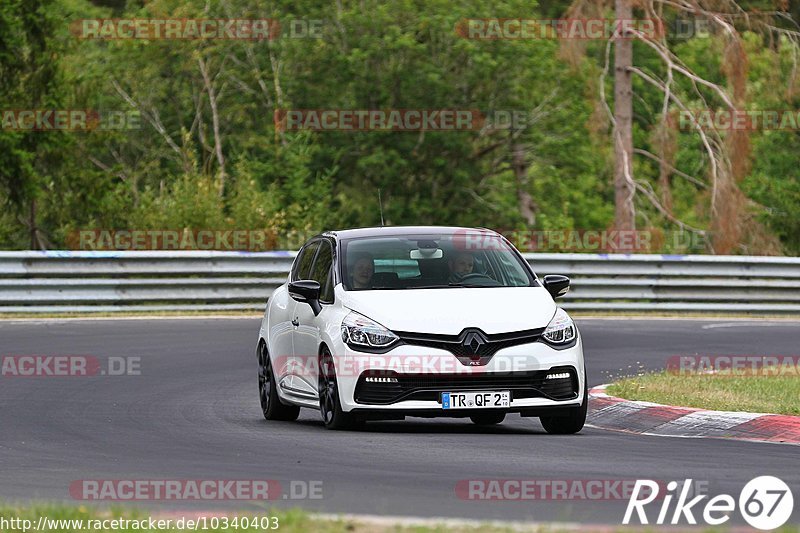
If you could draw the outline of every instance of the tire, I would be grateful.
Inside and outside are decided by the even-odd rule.
[[[471,421],[477,425],[484,426],[495,425],[499,424],[503,422],[505,417],[505,413],[501,412],[497,413],[489,413],[481,414],[470,416]]]
[[[319,358],[319,376],[318,380],[321,416],[326,429],[335,430],[352,429],[363,425],[363,421],[351,414],[343,412],[339,398],[338,387],[333,356],[327,348],[323,348]]]
[[[283,404],[278,396],[274,376],[271,365],[271,361],[267,351],[265,343],[259,343],[258,351],[259,371],[258,377],[259,385],[259,397],[263,416],[267,420],[292,421],[298,419],[300,408],[301,407]]]
[[[583,427],[586,420],[588,405],[588,384],[586,381],[586,374],[584,368],[584,388],[583,401],[581,406],[569,409],[567,414],[560,416],[540,417],[540,421],[545,430],[550,434],[574,434],[579,432]]]

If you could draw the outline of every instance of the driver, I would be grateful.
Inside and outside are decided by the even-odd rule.
[[[474,258],[471,253],[462,251],[450,258],[448,262],[450,273],[448,280],[449,283],[458,283],[466,276],[473,272],[474,264]]]
[[[351,270],[352,274],[352,282],[351,284],[354,289],[370,289],[372,286],[372,280],[374,273],[374,257],[370,254],[365,252],[355,253],[351,260],[353,266]]]

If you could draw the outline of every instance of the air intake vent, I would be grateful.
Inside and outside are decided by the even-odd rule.
[[[511,391],[512,400],[530,398],[546,398],[563,401],[577,398],[577,373],[570,367],[559,367],[548,370],[528,372],[457,374],[401,374],[393,372],[368,371],[360,376],[355,391],[355,399],[359,404],[386,405],[406,400],[440,401],[441,392],[507,390]],[[552,375],[559,376],[564,374],[567,376],[548,380],[547,377]]]

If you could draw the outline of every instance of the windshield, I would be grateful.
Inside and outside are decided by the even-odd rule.
[[[409,235],[385,237],[370,237],[342,240],[341,274],[345,290],[374,290],[440,288],[522,287],[535,285],[535,279],[513,248],[502,238],[494,234],[488,234],[477,244],[461,235]]]

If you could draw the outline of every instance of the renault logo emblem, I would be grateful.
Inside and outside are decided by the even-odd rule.
[[[481,347],[486,344],[486,340],[483,335],[478,332],[472,331],[465,336],[463,341],[463,345],[467,354],[474,355],[478,354]]]

